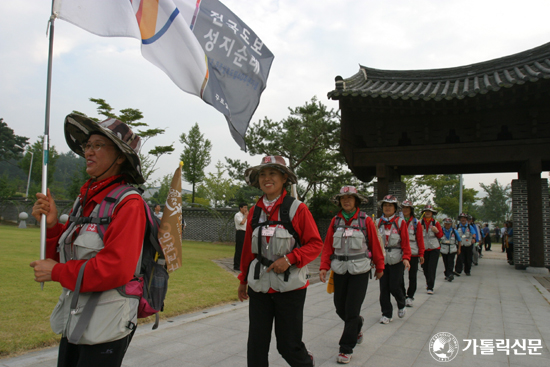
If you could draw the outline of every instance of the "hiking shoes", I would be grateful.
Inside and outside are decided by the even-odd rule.
[[[430,289],[428,289],[427,292],[427,294],[431,295],[434,294],[434,291]]]
[[[406,314],[406,309],[404,308],[400,309],[398,311],[398,316],[399,318],[403,318]]]
[[[413,302],[412,298],[407,298],[406,301],[406,307],[413,307]]]
[[[393,320],[392,318],[389,318],[385,316],[382,316],[380,320],[380,323],[383,324],[387,324]]]
[[[350,361],[352,357],[352,355],[350,354],[340,353],[337,357],[337,363],[342,364],[348,364]]]

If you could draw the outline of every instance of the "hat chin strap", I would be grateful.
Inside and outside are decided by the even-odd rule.
[[[97,176],[91,176],[92,180],[95,181],[96,181],[107,172],[111,169],[116,162],[121,156],[117,156],[119,157],[116,157],[112,164],[101,174]]]

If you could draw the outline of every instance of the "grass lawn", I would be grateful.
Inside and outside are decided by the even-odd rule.
[[[0,357],[56,344],[60,337],[50,330],[49,317],[61,292],[61,286],[57,283],[51,282],[45,283],[44,291],[40,291],[40,284],[35,282],[30,262],[39,258],[39,228],[20,229],[14,226],[0,225],[0,279],[3,283],[0,287]],[[161,319],[237,300],[237,292],[238,282],[234,276],[216,264],[212,260],[234,256],[234,247],[201,242],[183,241],[183,267],[170,275],[169,288],[164,310],[161,314]],[[145,323],[153,319],[144,319]]]

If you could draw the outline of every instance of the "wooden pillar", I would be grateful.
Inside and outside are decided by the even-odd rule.
[[[542,188],[541,190],[541,175],[542,169],[541,160],[533,158],[526,162],[522,173],[527,181],[528,210],[529,232],[529,262],[531,267],[544,267],[544,240],[543,217]]]
[[[388,195],[390,190],[390,182],[400,182],[400,176],[397,171],[393,168],[386,165],[382,163],[378,163],[376,167],[376,173],[378,181],[377,186],[377,196],[376,200],[378,201],[384,198],[384,196]],[[377,216],[380,217],[382,213],[379,207],[377,210]]]

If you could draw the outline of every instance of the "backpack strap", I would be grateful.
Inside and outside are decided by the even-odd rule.
[[[93,292],[88,300],[76,325],[71,334],[72,335],[68,335],[68,341],[73,344],[77,344],[87,327],[90,321],[99,300],[99,298],[102,292]],[[75,312],[77,308],[80,291],[84,270],[86,265],[88,261],[86,261],[81,267],[78,275],[74,293],[70,307],[71,309],[71,313]]]

